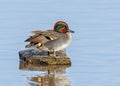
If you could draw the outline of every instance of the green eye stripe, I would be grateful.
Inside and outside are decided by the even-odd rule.
[[[56,31],[59,31],[61,27],[65,27],[64,26],[63,24],[59,24],[58,26],[57,24]]]

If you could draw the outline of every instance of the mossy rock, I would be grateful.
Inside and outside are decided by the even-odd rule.
[[[64,70],[72,66],[70,65],[43,65],[45,66],[38,64],[29,64],[23,61],[20,61],[19,64],[19,69],[22,70],[36,71],[49,71],[47,70],[51,71],[55,70],[61,72],[59,71]]]
[[[48,53],[43,51],[40,51],[32,49],[27,49],[29,50],[23,50],[19,52],[19,56],[20,60],[26,62],[28,64],[33,64],[48,65],[71,65],[71,62],[70,57],[69,59],[64,51],[62,51],[56,52],[56,56],[58,57],[48,56]]]

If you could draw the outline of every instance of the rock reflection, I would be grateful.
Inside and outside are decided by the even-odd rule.
[[[44,75],[38,75],[30,77],[28,77],[29,82],[28,82],[30,86],[71,86],[70,83],[70,82],[69,78],[65,75],[66,71],[67,68],[71,66],[69,65],[53,65],[45,66],[37,65],[33,65],[27,64],[23,62],[20,62],[19,69],[23,70],[36,71],[36,70],[39,71],[44,71],[45,72]]]

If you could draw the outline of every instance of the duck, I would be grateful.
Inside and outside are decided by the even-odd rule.
[[[43,31],[40,30],[32,31],[33,35],[26,39],[25,42],[29,42],[29,44],[24,47],[29,48],[34,48],[42,51],[46,51],[48,52],[48,56],[52,51],[54,57],[56,57],[56,52],[62,50],[66,49],[70,44],[72,39],[71,33],[74,33],[74,31],[70,29],[69,28],[67,23],[63,21],[57,21],[54,25],[53,30],[49,30]]]

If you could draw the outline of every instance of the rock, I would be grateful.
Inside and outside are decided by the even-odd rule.
[[[68,68],[72,66],[70,65],[43,65],[45,66],[38,64],[29,64],[23,61],[20,61],[19,64],[19,69],[22,70],[36,71],[49,71],[47,70],[51,71],[55,71],[53,70],[61,72],[61,69],[62,71],[67,69]]]
[[[31,49],[26,49],[28,50],[23,50],[19,52],[19,56],[20,60],[26,62],[28,64],[32,64],[47,65],[71,65],[71,61],[70,58],[68,58],[66,54],[63,50],[58,52],[56,52],[56,56],[58,57],[48,56],[48,53],[44,51],[42,51]]]

